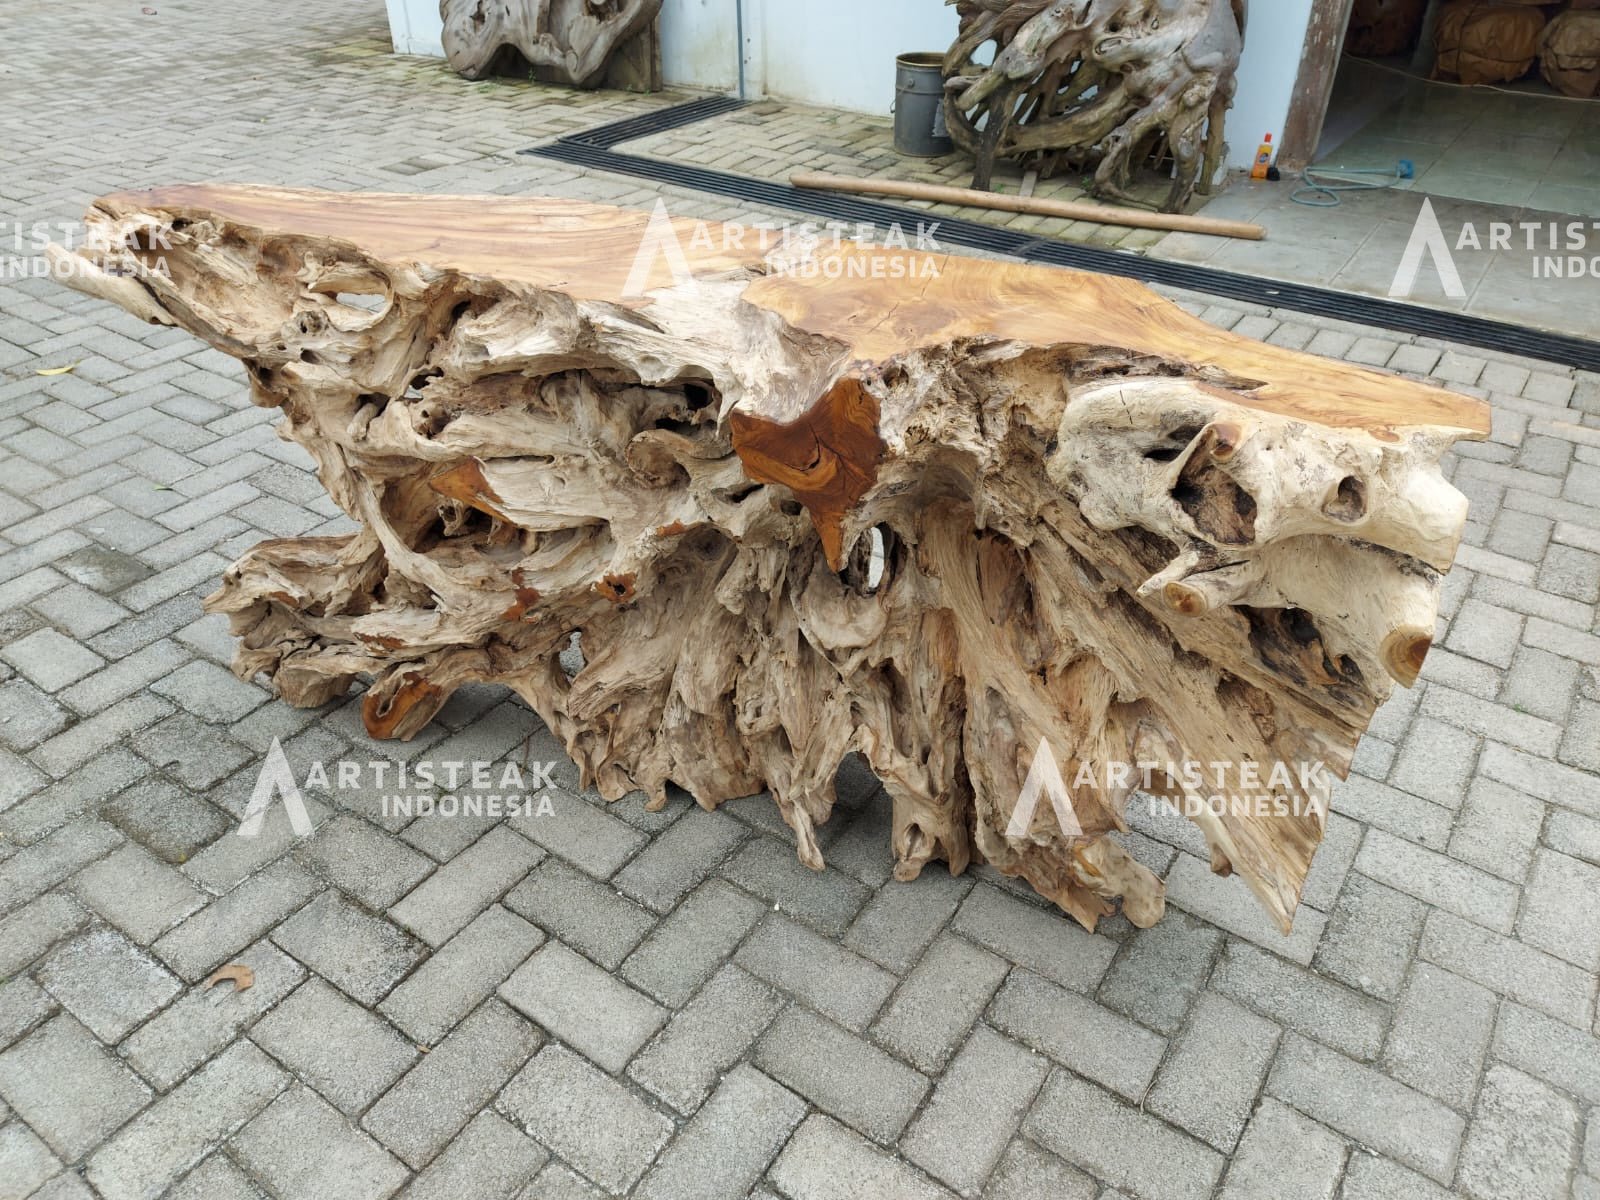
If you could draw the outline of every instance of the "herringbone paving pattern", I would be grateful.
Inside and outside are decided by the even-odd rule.
[[[823,875],[801,869],[770,804],[758,798],[704,813],[680,798],[659,814],[577,793],[570,763],[556,766],[551,812],[507,820],[395,816],[374,786],[308,788],[314,835],[297,839],[280,808],[256,840],[233,836],[267,750],[278,738],[303,779],[313,763],[532,762],[559,757],[535,717],[495,689],[463,692],[414,744],[371,744],[351,703],[297,712],[230,674],[227,630],[198,604],[230,559],[262,538],[347,529],[298,450],[274,437],[271,412],[250,408],[238,364],[176,332],[148,327],[44,279],[11,278],[0,303],[0,1197],[709,1197],[1292,1198],[1525,1200],[1600,1196],[1600,902],[1600,380],[1554,366],[1182,298],[1216,322],[1321,353],[1446,381],[1494,400],[1495,436],[1452,462],[1474,514],[1425,683],[1382,710],[1332,818],[1293,936],[1272,932],[1240,882],[1210,875],[1197,833],[1179,820],[1136,807],[1133,848],[1169,879],[1170,916],[1148,932],[1112,919],[1093,937],[992,872],[891,881],[885,795],[861,770],[846,767]],[[10,0],[0,61],[0,221],[71,222],[94,195],[120,187],[202,178],[429,191],[548,192],[648,206],[656,191],[511,154],[545,138],[673,101],[456,80],[439,65],[388,56],[381,4],[151,2],[155,16],[108,0]],[[249,963],[256,984],[237,996],[197,987],[220,963]],[[709,217],[763,216],[669,190],[674,212]]]

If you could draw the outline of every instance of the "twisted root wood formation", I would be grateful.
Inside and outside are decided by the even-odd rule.
[[[1028,882],[1091,928],[1117,897],[1140,926],[1160,918],[1163,885],[1107,834],[1122,828],[1130,783],[1099,767],[1126,761],[1324,765],[1340,775],[1392,679],[1411,684],[1431,643],[1439,578],[1451,565],[1467,506],[1436,465],[1452,441],[1486,434],[1485,406],[1451,393],[1246,340],[1204,324],[1134,282],[1052,269],[852,247],[818,273],[776,272],[761,256],[676,224],[693,279],[657,259],[641,296],[626,287],[646,215],[558,200],[355,195],[224,187],[176,187],[99,201],[77,285],[194,333],[246,363],[255,403],[275,408],[359,533],[266,541],[230,569],[207,608],[232,616],[241,676],[265,675],[291,704],[322,705],[368,679],[362,714],[374,737],[412,737],[462,684],[485,680],[514,688],[564,741],[586,781],[610,799],[640,788],[659,805],[671,780],[706,806],[767,789],[814,869],[841,760],[858,750],[893,797],[892,851],[902,880],[939,858],[957,872],[979,857]],[[1276,787],[1277,806],[1195,811],[1218,871],[1237,871],[1286,929],[1325,822],[1326,794],[1313,778]],[[1041,741],[1059,762],[1079,831],[1046,802],[1008,831]],[[559,659],[576,634],[584,665],[570,675]],[[1182,780],[1157,772],[1154,790],[1177,796]]]
[[[470,80],[489,76],[514,53],[521,56],[542,80],[589,88],[602,86],[613,56],[634,39],[645,35],[660,12],[662,0],[440,0],[444,49],[453,69]]]
[[[1010,159],[1047,177],[1060,171],[1095,168],[1092,190],[1101,197],[1127,199],[1133,168],[1164,146],[1175,162],[1175,178],[1163,210],[1181,210],[1199,186],[1208,190],[1222,161],[1225,117],[1235,95],[1246,20],[1246,0],[957,0],[961,33],[945,58],[947,124],[955,142],[978,160],[973,187],[988,189],[996,159]]]

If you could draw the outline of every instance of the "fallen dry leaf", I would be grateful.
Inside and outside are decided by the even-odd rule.
[[[75,370],[78,363],[74,363],[65,366],[53,368],[36,370],[36,374],[40,376],[58,376],[67,374]]]
[[[242,963],[231,963],[221,967],[203,983],[203,988],[209,989],[219,982],[230,981],[235,984],[234,991],[241,992],[253,986],[254,976],[252,968]]]

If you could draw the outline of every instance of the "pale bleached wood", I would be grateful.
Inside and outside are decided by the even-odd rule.
[[[677,222],[695,276],[676,279],[661,258],[641,295],[625,293],[647,214],[559,200],[355,195],[224,187],[181,187],[104,198],[88,216],[97,293],[184,327],[247,364],[255,402],[275,408],[359,533],[267,541],[230,569],[207,607],[232,616],[241,676],[265,675],[292,704],[322,704],[369,680],[362,713],[375,737],[413,737],[465,682],[508,685],[536,710],[604,797],[642,790],[659,806],[670,780],[706,806],[767,789],[813,868],[841,760],[859,751],[893,798],[892,854],[902,880],[937,858],[957,872],[978,857],[1021,877],[1091,928],[1117,898],[1138,925],[1160,917],[1162,884],[1118,843],[1129,786],[1103,777],[1079,784],[1079,766],[1127,761],[1323,763],[1340,775],[1392,680],[1412,683],[1432,638],[1439,579],[1453,559],[1467,506],[1437,467],[1451,441],[1487,433],[1485,405],[1438,389],[1233,336],[1129,281],[1001,262],[845,247],[840,276],[781,274],[754,249]],[[1217,870],[1238,872],[1286,929],[1325,822],[1326,796],[1296,782],[1275,790],[1284,811],[1196,813]],[[1021,786],[1042,740],[1060,763],[1082,832],[1064,830],[1048,802],[1012,833]],[[576,633],[584,665],[570,676],[560,662]]]
[[[987,190],[996,159],[1012,159],[1047,178],[1060,171],[1093,168],[1092,191],[1102,197],[1128,199],[1133,167],[1157,149],[1171,150],[1175,177],[1163,211],[1180,211],[1198,187],[1208,191],[1222,160],[1225,117],[1235,96],[1246,21],[1246,0],[956,0],[961,32],[945,58],[947,124],[956,143],[977,158],[974,187]]]
[[[647,36],[660,11],[662,0],[440,0],[444,49],[453,69],[468,79],[480,79],[492,73],[511,51],[521,56],[543,81],[568,83],[580,87],[599,87],[605,80],[613,56],[636,38]],[[653,44],[645,53],[654,57]]]

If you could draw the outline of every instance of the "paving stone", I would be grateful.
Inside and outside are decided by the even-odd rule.
[[[1273,1023],[1223,997],[1207,992],[1198,1000],[1189,1023],[1162,1064],[1145,1104],[1149,1111],[1163,1117],[1225,1153],[1232,1150],[1244,1130],[1279,1041],[1281,1030]]]
[[[953,1195],[904,1162],[879,1149],[849,1129],[820,1113],[807,1118],[789,1141],[769,1174],[785,1196],[795,1200],[838,1200],[839,1196],[893,1198],[897,1200],[948,1200]]]
[[[486,1111],[475,1117],[465,1129],[406,1190],[406,1200],[459,1200],[467,1196],[475,1200],[511,1200],[550,1158],[546,1150],[493,1112]]]
[[[1428,909],[1419,901],[1352,872],[1330,917],[1325,935],[1313,961],[1316,969],[1380,999],[1391,1000],[1399,994]]]
[[[670,1007],[681,1007],[759,922],[765,910],[764,904],[719,879],[709,879],[689,894],[624,963],[620,973],[626,980]]]
[[[1538,1081],[1509,1067],[1495,1064],[1486,1074],[1469,1133],[1461,1152],[1458,1185],[1466,1195],[1485,1200],[1510,1196],[1559,1198],[1565,1193],[1570,1166],[1579,1143],[1579,1115],[1572,1103]]]
[[[1600,916],[1591,900],[1600,893],[1600,868],[1546,849],[1538,852],[1524,892],[1516,930],[1521,940],[1593,973],[1600,969]]]
[[[25,847],[0,864],[0,914],[12,912],[90,863],[104,856],[120,844],[121,838],[112,828],[98,821],[82,821],[66,827],[31,845]]]
[[[26,976],[19,976],[0,982],[0,1049],[7,1047],[58,1011],[59,1007],[52,997]],[[6,1119],[6,1114],[0,1110],[0,1124]]]
[[[1284,1027],[1297,1030],[1364,1062],[1377,1057],[1389,1019],[1385,1005],[1295,965],[1240,942],[1229,942],[1211,984],[1218,992],[1260,1012]]]
[[[58,779],[109,753],[130,734],[136,734],[136,742],[141,743],[152,734],[146,728],[172,712],[171,704],[147,694],[138,694],[111,706],[36,747],[30,756],[34,762]]]
[[[251,761],[252,753],[229,739],[213,726],[191,713],[179,712],[141,732],[132,739],[132,746],[151,764],[162,769],[188,788],[202,790],[211,788]],[[121,709],[119,705],[93,719],[100,721]]]
[[[656,923],[653,914],[559,859],[549,857],[505,897],[504,905],[579,951],[609,971],[614,971]]]
[[[1046,1059],[980,1025],[957,1055],[901,1143],[902,1151],[909,1159],[964,1196],[977,1196],[1029,1109],[1050,1068]]]
[[[496,827],[421,883],[389,910],[392,918],[431,946],[440,946],[503,895],[543,858],[542,852],[506,827]]]
[[[1517,888],[1505,881],[1378,830],[1370,830],[1356,859],[1356,869],[1370,878],[1501,933],[1510,933],[1515,921],[1518,899]]]
[[[1493,1056],[1593,1104],[1600,1104],[1600,1041],[1586,1030],[1579,1030],[1543,1014],[1514,1003],[1504,1005],[1496,1028]]]
[[[1545,839],[1555,850],[1594,865],[1600,865],[1600,823],[1569,812],[1557,811],[1552,813],[1544,831]]]
[[[613,881],[617,890],[658,914],[668,913],[739,846],[749,832],[742,824],[720,813],[694,810],[652,839],[638,855],[617,873]]]
[[[767,900],[778,910],[826,934],[836,937],[843,934],[868,897],[868,888],[841,871],[814,872],[800,863],[792,848],[769,838],[754,838],[725,864],[720,873],[736,885]]]
[[[52,892],[41,896],[29,904],[0,919],[0,978],[10,977],[42,955],[54,944],[80,929],[89,922],[89,915],[72,897],[60,892]]]
[[[1352,1151],[1347,1168],[1341,1200],[1450,1200],[1452,1193],[1403,1166],[1359,1148]]]
[[[104,1043],[114,1044],[182,990],[178,979],[116,931],[96,928],[77,937],[57,949],[35,972],[38,982],[65,1008]]]
[[[596,879],[609,880],[649,839],[626,823],[559,789],[553,789],[554,812],[548,815],[519,817],[512,823],[517,830],[546,850],[558,855]]]
[[[1582,971],[1516,940],[1501,937],[1450,914],[1436,911],[1427,918],[1420,947],[1421,957],[1492,990],[1586,1030],[1593,1015],[1590,978]]]
[[[879,1011],[896,983],[893,975],[780,913],[770,913],[741,945],[733,960],[746,971],[785,991],[854,1032],[864,1030]]]
[[[564,1164],[556,1160],[551,1160],[544,1170],[518,1195],[518,1200],[604,1200],[606,1194]]]
[[[206,897],[186,878],[137,845],[127,844],[82,870],[70,881],[74,893],[87,905],[139,945],[147,945],[205,903]]]
[[[1170,1036],[1177,1031],[1208,977],[1222,939],[1221,934],[1175,910],[1154,927],[1138,931],[1125,945],[1107,973],[1096,997],[1101,1004]]]
[[[41,629],[9,643],[0,652],[0,657],[45,692],[54,693],[105,666],[105,660],[77,642],[53,629]]]
[[[398,1191],[409,1176],[404,1166],[351,1124],[347,1118],[306,1087],[293,1087],[286,1091],[230,1141],[235,1154],[250,1174],[265,1183],[280,1200],[382,1200]]]
[[[675,1131],[670,1120],[576,1054],[561,1046],[551,1045],[540,1051],[501,1093],[500,1108],[537,1140],[604,1187],[620,1193],[635,1185]]]
[[[1010,970],[1008,963],[960,938],[946,933],[933,944],[898,989],[871,1031],[874,1039],[926,1074],[940,1073]]]
[[[42,691],[23,679],[12,679],[0,685],[0,743],[15,750],[26,750],[65,728],[70,719],[68,712]]]
[[[1308,1116],[1445,1184],[1453,1175],[1465,1121],[1450,1109],[1374,1070],[1290,1032],[1286,1036],[1267,1084],[1267,1091]]]
[[[213,1145],[234,1133],[278,1095],[290,1078],[263,1053],[249,1042],[238,1042],[138,1116],[91,1156],[85,1176],[107,1200],[138,1200],[162,1193],[181,1175],[200,1161]]]
[[[156,953],[180,978],[192,983],[206,976],[231,955],[259,938],[318,891],[316,880],[293,863],[281,861],[245,881],[188,918],[153,944]]]
[[[440,1041],[446,1033],[493,991],[545,941],[542,932],[496,904],[483,912],[397,986],[379,1006],[379,1010],[415,1042],[430,1046]]]
[[[1545,818],[1545,807],[1538,800],[1490,779],[1479,778],[1473,782],[1449,843],[1449,852],[1452,857],[1519,884],[1527,875]]]
[[[396,1081],[418,1057],[417,1050],[384,1022],[350,1001],[326,983],[313,977],[255,1024],[249,1037],[347,1115],[359,1113]]]
[[[746,1064],[730,1071],[707,1102],[666,1149],[632,1195],[641,1200],[743,1200],[808,1112],[806,1102]]]
[[[67,1164],[77,1161],[146,1104],[150,1090],[94,1039],[90,1032],[68,1014],[60,1014],[0,1055],[0,1096]]]
[[[102,808],[102,815],[131,839],[169,863],[183,863],[199,850],[232,829],[232,824],[226,816],[210,804],[166,780],[153,778],[137,785]]]
[[[369,909],[381,911],[389,907],[434,869],[434,863],[366,822],[344,813],[327,820],[296,851],[297,860]]]
[[[0,1127],[0,1179],[4,1179],[5,1195],[23,1197],[35,1194],[35,1190],[62,1170],[62,1164],[42,1141],[32,1133],[22,1121],[13,1121]]]
[[[1450,838],[1454,815],[1450,809],[1359,775],[1352,775],[1348,780],[1335,786],[1331,803],[1334,811],[1363,825],[1385,830],[1399,837],[1436,850],[1444,850]]]
[[[1254,1115],[1230,1165],[1219,1196],[1223,1200],[1333,1200],[1346,1160],[1346,1147],[1342,1140],[1323,1127],[1268,1097]]]
[[[120,1047],[121,1054],[148,1082],[165,1092],[229,1043],[306,979],[306,969],[265,940],[239,953],[238,960],[253,969],[254,985],[241,993],[225,983],[209,989],[195,986],[129,1036]]]
[[[1284,936],[1241,879],[1216,876],[1210,870],[1208,864],[1190,855],[1179,855],[1165,882],[1169,904],[1286,958],[1308,966],[1319,942],[1325,925],[1324,915],[1304,905],[1297,911],[1292,935]]]
[[[1055,1200],[1094,1200],[1105,1195],[1091,1177],[1021,1137],[1013,1141],[993,1173],[984,1192],[988,1200],[1033,1200],[1047,1196]]]
[[[1024,1127],[1029,1136],[1066,1160],[1078,1164],[1108,1183],[1148,1200],[1202,1200],[1210,1196],[1226,1161],[1207,1146],[1124,1104],[1094,1084],[1057,1069],[1048,1080]]]
[[[721,1075],[739,1061],[785,1005],[780,995],[733,964],[726,964],[634,1060],[628,1075],[683,1115],[693,1113],[711,1092]]]
[[[1078,995],[1066,991],[1027,971],[1013,971],[989,1007],[989,1019],[998,1029],[1048,1055],[1078,1073],[1132,1099],[1143,1098],[1166,1048],[1165,1040],[1146,1029]]]
[[[361,1124],[387,1148],[414,1169],[420,1169],[434,1158],[540,1047],[543,1039],[539,1032],[504,1005],[492,999],[474,1012],[371,1107]]]
[[[668,1011],[560,943],[551,940],[542,947],[499,988],[500,997],[613,1074],[618,1073],[668,1019]]]
[[[892,1146],[910,1119],[930,1086],[926,1078],[887,1054],[831,1022],[804,1009],[792,1006],[773,1023],[755,1051],[754,1064],[822,1109],[880,1143]]]
[[[1494,1027],[1496,999],[1486,988],[1425,963],[1418,963],[1398,1004],[1381,1063],[1385,1073],[1460,1111],[1469,1111]]]
[[[930,942],[948,922],[972,886],[971,878],[950,875],[946,870],[935,868],[923,871],[916,880],[881,888],[859,913],[843,939],[843,944],[900,975],[914,966]]]
[[[374,1006],[426,953],[421,945],[390,923],[362,911],[338,893],[329,890],[308,904],[274,930],[272,938],[279,946],[365,1006]]]
[[[1015,899],[991,887],[978,886],[967,896],[952,923],[953,929],[999,955],[1043,977],[1079,992],[1090,992],[1100,982],[1117,950],[1114,942],[1088,934],[1058,910],[1047,911]]]

